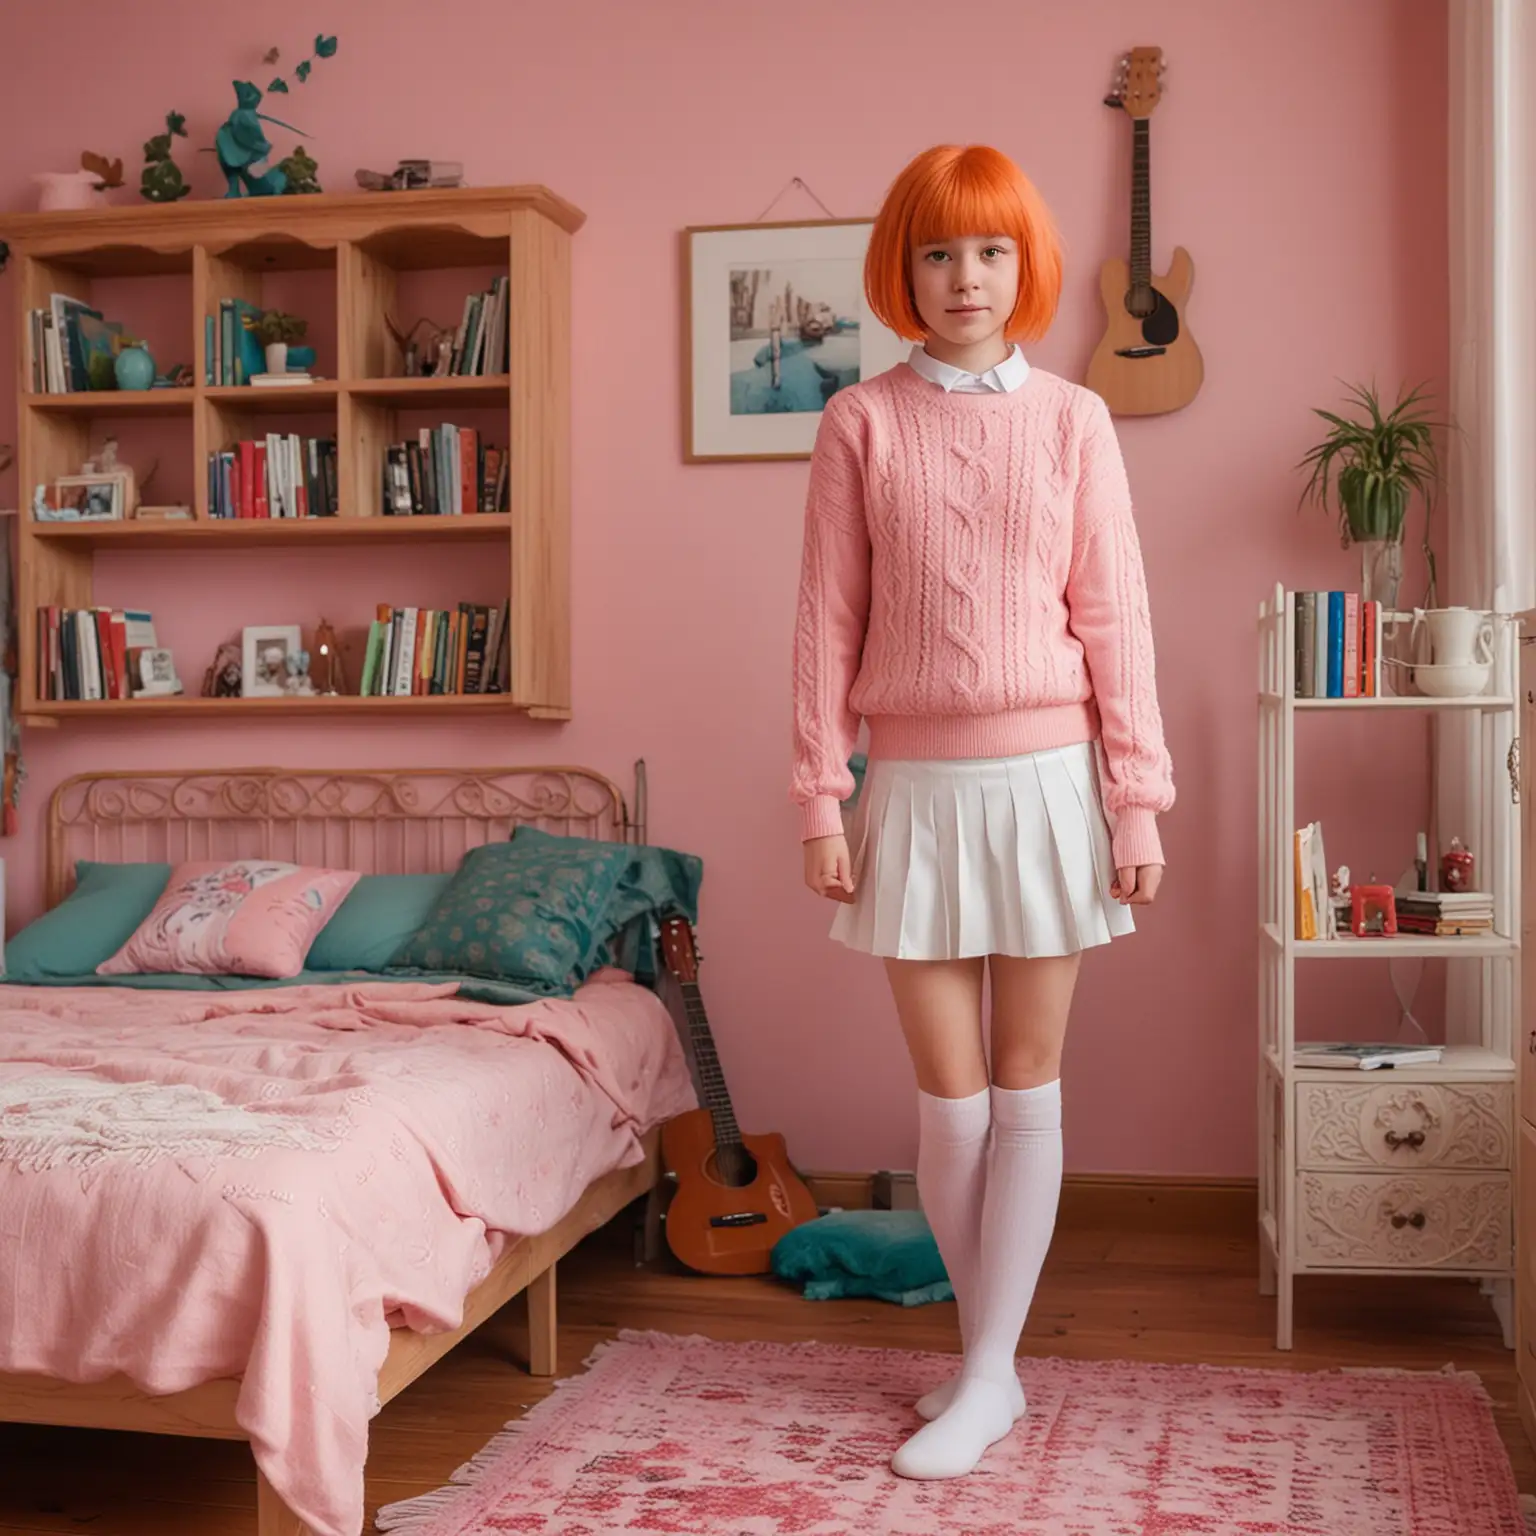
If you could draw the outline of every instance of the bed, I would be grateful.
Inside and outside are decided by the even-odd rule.
[[[680,1046],[663,1002],[636,982],[611,972],[583,986],[569,1003],[514,1008],[458,1001],[452,987],[387,983],[209,995],[60,991],[60,1003],[33,989],[0,988],[0,1039],[9,1018],[12,1039],[43,1039],[57,1012],[77,1032],[107,1020],[129,1041],[137,1018],[155,1012],[155,1026],[189,1024],[177,1067],[191,1082],[197,1054],[236,1039],[266,1064],[290,1036],[299,1066],[307,1070],[335,1041],[356,1042],[345,1066],[364,1086],[350,1090],[369,1129],[347,1148],[348,1163],[302,1162],[321,1154],[285,1146],[290,1188],[359,1188],[325,1215],[338,1252],[357,1252],[351,1233],[362,1224],[363,1186],[390,1146],[398,1161],[440,1169],[409,1135],[390,1134],[385,1109],[415,1127],[388,1095],[392,1082],[420,1103],[431,1092],[403,1062],[422,1062],[420,1076],[439,1083],[436,1108],[459,1091],[434,1065],[452,1046],[489,1081],[512,1060],[541,1063],[541,1080],[604,1128],[606,1140],[578,1166],[540,1168],[546,1188],[567,1180],[557,1208],[546,1200],[541,1218],[501,1232],[460,1204],[429,1215],[462,1241],[467,1276],[460,1317],[432,1316],[452,1309],[398,1305],[406,1292],[378,1291],[395,1302],[373,1318],[356,1289],[340,1298],[358,1311],[360,1333],[380,1340],[366,1370],[377,1375],[375,1412],[511,1298],[527,1294],[531,1374],[553,1375],[556,1356],[556,1263],[583,1237],[647,1193],[647,1234],[654,1246],[661,1122],[694,1102]],[[299,771],[260,769],[187,773],[104,773],[73,777],[55,791],[49,814],[45,897],[50,908],[65,898],[76,862],[264,858],[384,874],[449,872],[468,849],[508,838],[517,826],[632,843],[645,841],[644,764],[637,764],[633,812],[612,780],[582,768]],[[265,1454],[267,1432],[249,1433],[252,1374],[273,1350],[268,1336],[264,1353],[251,1352],[243,1369],[152,1395],[135,1384],[145,1373],[55,1372],[0,1372],[0,1420],[257,1441],[256,1536],[305,1536],[315,1529],[290,1504],[314,1508],[312,1490],[300,1497],[283,1458]],[[484,1141],[459,1150],[465,1166],[491,1184],[512,1178],[505,1156],[486,1162]],[[253,1339],[284,1313],[265,1298],[285,1285],[279,1254],[271,1256]],[[353,1506],[361,1524],[361,1461],[355,1491],[312,1519],[330,1531],[343,1531]],[[304,1352],[296,1341],[285,1346],[297,1362],[293,1414],[305,1412]],[[7,1222],[0,1207],[0,1269],[8,1238],[16,1252],[25,1220]],[[309,1289],[294,1315],[302,1319],[331,1298]],[[474,1141],[475,1129],[434,1127],[443,1142]],[[320,1093],[334,1082],[322,1064],[302,1086]],[[218,1266],[200,1251],[191,1290]],[[433,1274],[458,1275],[452,1260],[432,1255]],[[177,1165],[196,1183],[205,1165],[193,1157]],[[40,1056],[23,1051],[21,1062],[35,1074]],[[369,1258],[381,1277],[395,1259]],[[87,1053],[61,1059],[68,1066],[91,1063]],[[401,1325],[425,1316],[434,1332]],[[382,1079],[367,1073],[385,1060],[391,1064]],[[229,1327],[238,1333],[245,1316],[233,1310]],[[330,1033],[313,1034],[317,1017]],[[615,1090],[603,1076],[625,1078]],[[384,1082],[383,1109],[374,1089]],[[452,1162],[438,1146],[427,1152]]]

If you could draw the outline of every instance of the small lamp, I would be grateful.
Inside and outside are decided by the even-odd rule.
[[[337,696],[345,691],[345,679],[339,642],[334,627],[323,617],[315,628],[314,649],[318,663],[315,680],[318,685],[318,692],[326,696]]]

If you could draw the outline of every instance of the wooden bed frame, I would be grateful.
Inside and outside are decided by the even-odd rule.
[[[123,772],[75,776],[58,786],[50,805],[45,897],[50,908],[66,896],[79,857],[107,861],[266,857],[386,873],[450,871],[469,847],[506,838],[519,823],[619,841],[644,841],[645,765],[637,762],[634,813],[613,781],[582,768],[293,771],[273,769],[217,770],[184,774]],[[388,1402],[514,1296],[528,1294],[530,1374],[551,1377],[556,1372],[556,1266],[560,1257],[647,1192],[646,1249],[654,1255],[659,1222],[660,1132],[654,1129],[645,1139],[645,1161],[598,1178],[554,1229],[515,1241],[465,1301],[463,1324],[454,1332],[428,1335],[396,1328],[377,1383],[380,1403]],[[44,1376],[0,1374],[0,1421],[246,1440],[234,1418],[239,1379],[223,1379],[172,1395],[147,1396],[122,1377],[83,1386]],[[256,1536],[308,1536],[309,1529],[282,1501],[258,1468]]]

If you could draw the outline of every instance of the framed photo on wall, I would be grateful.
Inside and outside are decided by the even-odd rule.
[[[241,689],[243,698],[279,697],[287,694],[287,660],[290,655],[297,656],[302,648],[301,628],[295,624],[274,626],[249,626],[242,631],[242,656]]]
[[[809,458],[823,408],[837,390],[883,371],[905,357],[909,346],[869,314],[863,291],[863,262],[873,220],[857,219],[694,227],[684,230],[684,455],[686,462]]]

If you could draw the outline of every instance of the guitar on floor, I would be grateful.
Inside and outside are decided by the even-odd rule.
[[[707,1274],[738,1275],[768,1273],[774,1244],[788,1231],[819,1216],[816,1202],[790,1162],[781,1134],[743,1135],[738,1128],[698,985],[698,959],[691,927],[686,918],[676,917],[663,921],[661,938],[666,962],[682,992],[699,1085],[706,1107],[686,1112],[662,1126],[662,1162],[678,1183],[666,1215],[665,1230],[670,1251],[688,1268]]]
[[[1148,415],[1175,411],[1193,401],[1203,382],[1203,359],[1186,324],[1186,310],[1194,277],[1193,263],[1185,248],[1176,246],[1168,273],[1157,275],[1151,272],[1149,121],[1161,97],[1162,49],[1138,46],[1120,61],[1116,80],[1104,102],[1125,112],[1133,124],[1130,261],[1113,258],[1104,263],[1101,274],[1101,294],[1107,317],[1106,331],[1090,362],[1086,381],[1116,415]]]

